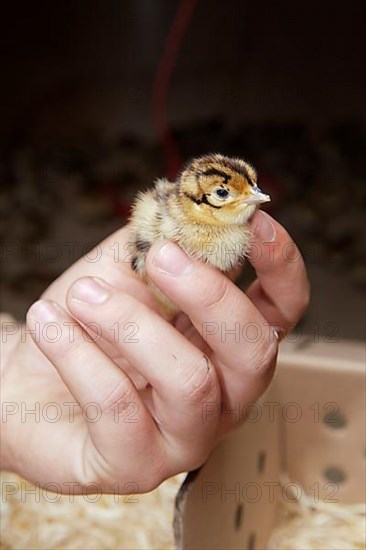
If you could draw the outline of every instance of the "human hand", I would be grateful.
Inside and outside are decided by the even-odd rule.
[[[304,264],[289,236],[281,226],[266,214],[259,212],[252,219],[255,237],[251,260],[259,276],[245,295],[225,276],[211,267],[190,259],[176,245],[156,243],[148,254],[147,267],[149,276],[164,293],[184,311],[173,326],[161,318],[149,289],[132,271],[129,264],[129,226],[122,229],[101,243],[98,263],[91,263],[81,259],[52,284],[28,313],[28,328],[41,334],[36,343],[29,336],[15,348],[3,372],[3,396],[7,403],[26,404],[28,411],[39,402],[42,412],[50,402],[61,415],[57,422],[50,422],[44,414],[27,416],[23,423],[20,414],[9,414],[4,425],[4,466],[41,485],[50,482],[58,483],[63,491],[80,492],[89,482],[97,483],[103,492],[129,492],[132,484],[140,492],[149,491],[172,474],[193,469],[202,464],[219,438],[239,420],[226,412],[238,403],[243,407],[257,398],[267,386],[273,373],[277,354],[277,342],[272,327],[281,332],[298,321],[307,304],[309,291]],[[230,331],[237,323],[240,330],[240,338],[223,338],[222,327]],[[165,264],[186,269],[179,275],[167,273]],[[252,338],[242,330],[250,323],[259,337]],[[96,341],[88,341],[82,327],[86,324],[89,335],[99,331]],[[87,410],[101,413],[97,421],[88,420]],[[52,342],[52,330],[58,330],[59,338]],[[297,261],[289,261],[290,250]],[[122,253],[116,258],[116,244]],[[204,414],[208,403],[211,414]],[[173,259],[168,252],[181,257]]]

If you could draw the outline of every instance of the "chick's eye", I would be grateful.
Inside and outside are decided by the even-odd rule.
[[[217,188],[216,190],[215,188],[214,194],[217,198],[221,199],[225,199],[229,196],[229,192],[226,189],[222,188]]]

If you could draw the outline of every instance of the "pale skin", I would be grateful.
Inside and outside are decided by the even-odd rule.
[[[135,492],[150,491],[171,475],[197,468],[205,461],[219,439],[244,419],[226,413],[239,402],[241,408],[256,400],[268,386],[274,372],[278,348],[275,329],[282,335],[300,319],[309,301],[309,286],[303,261],[287,232],[267,214],[258,211],[251,220],[255,238],[251,260],[258,277],[245,294],[239,290],[230,279],[211,266],[191,259],[175,244],[164,242],[155,243],[147,257],[147,270],[151,279],[184,313],[172,324],[161,318],[148,287],[133,273],[126,258],[128,254],[129,227],[125,226],[100,244],[98,262],[78,261],[53,283],[30,309],[27,316],[28,333],[24,341],[19,341],[2,365],[2,400],[32,410],[39,403],[41,413],[36,422],[36,415],[7,414],[2,426],[2,469],[11,470],[42,486],[50,482],[57,483],[63,492],[80,493],[88,483],[95,482],[102,492],[130,492],[132,482]],[[241,328],[251,323],[258,328],[258,338],[222,338],[222,323],[230,329],[238,322]],[[86,338],[80,325],[97,322],[102,337],[96,341]],[[55,327],[46,323],[55,323],[61,328],[58,339],[51,341]],[[116,262],[115,243],[119,243],[120,256]],[[61,418],[54,422],[48,420],[61,411]],[[116,339],[116,321],[122,331]]]

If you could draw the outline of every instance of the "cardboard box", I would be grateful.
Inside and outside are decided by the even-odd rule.
[[[197,471],[189,474],[177,497],[175,516],[175,534],[177,548],[187,550],[245,549],[252,550],[265,548],[276,521],[277,511],[281,500],[301,499],[303,491],[317,502],[365,503],[365,349],[362,344],[315,336],[296,343],[282,342],[278,369],[273,383],[258,403],[231,413],[248,415],[248,419],[240,428],[220,443],[204,466]],[[290,481],[284,485],[279,484],[281,472],[285,472]]]

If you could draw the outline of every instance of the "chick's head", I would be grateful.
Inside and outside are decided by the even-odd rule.
[[[178,182],[181,205],[189,220],[198,223],[207,223],[215,225],[242,224],[247,222],[261,203],[270,201],[269,196],[262,193],[257,184],[257,173],[251,165],[238,158],[231,158],[216,154],[212,154],[195,159],[185,167],[179,178]]]

